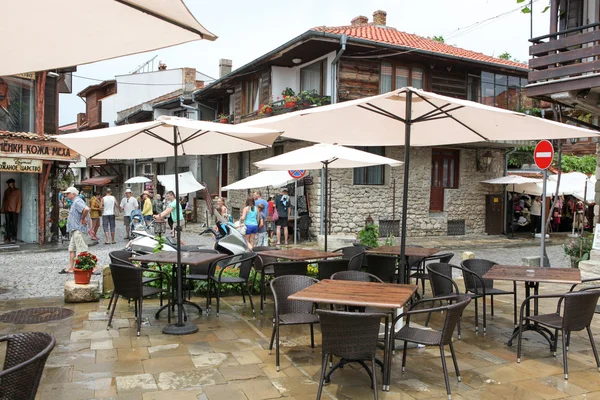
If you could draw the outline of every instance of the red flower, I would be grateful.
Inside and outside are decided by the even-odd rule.
[[[80,260],[78,260],[80,259],[76,260],[76,264],[80,264]]]

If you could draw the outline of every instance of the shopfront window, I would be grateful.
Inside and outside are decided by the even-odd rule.
[[[27,79],[12,77],[0,77],[0,130],[5,130],[13,132],[30,132],[34,131],[34,122],[35,92],[34,81]]]

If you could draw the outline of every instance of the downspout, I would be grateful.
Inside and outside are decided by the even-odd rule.
[[[337,101],[337,76],[339,68],[339,61],[346,49],[346,45],[348,36],[346,34],[342,34],[340,38],[340,50],[336,54],[331,64],[331,104],[335,104]],[[324,210],[324,196],[326,195],[323,182],[325,178],[324,174],[324,170],[322,167],[320,177],[321,181],[320,190],[320,208],[321,212],[320,219],[320,235],[324,234],[324,217],[327,210]]]
[[[518,147],[514,147],[513,149],[505,153],[504,176],[507,176],[508,170],[508,164],[509,156],[517,151]],[[513,199],[509,199],[503,208],[504,219],[505,225],[505,235],[508,235],[508,228],[507,224],[508,220],[508,204]],[[504,185],[503,194],[506,203],[507,197],[507,190],[506,185]],[[511,233],[513,232],[512,221],[512,217],[511,215],[510,225],[510,229]]]

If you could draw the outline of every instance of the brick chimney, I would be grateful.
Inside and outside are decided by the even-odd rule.
[[[219,62],[219,78],[220,78],[228,74],[232,71],[232,60],[226,59],[220,59]]]
[[[386,12],[382,10],[378,10],[373,13],[373,22],[375,25],[386,26],[386,20],[387,12]]]
[[[357,16],[351,20],[351,25],[353,26],[357,26],[364,25],[368,24],[368,17],[364,16]]]
[[[196,83],[196,69],[194,68],[183,68],[182,71],[183,74],[184,92],[190,92],[195,90],[197,86]]]

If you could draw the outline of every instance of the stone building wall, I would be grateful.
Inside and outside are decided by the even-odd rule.
[[[459,189],[445,189],[444,212],[430,213],[429,208],[431,173],[431,147],[411,148],[411,164],[410,168],[407,228],[410,236],[442,236],[447,234],[448,220],[465,219],[466,234],[485,233],[485,195],[501,193],[502,187],[483,184],[479,181],[503,176],[504,162],[504,152],[500,150],[492,151],[494,161],[487,172],[478,172],[476,166],[476,149],[460,149],[459,178]],[[370,215],[377,225],[381,220],[391,220],[393,216],[393,180],[395,179],[395,220],[401,220],[404,166],[392,168],[386,165],[384,185],[353,185],[353,169],[329,169],[332,185],[331,230],[332,234],[354,236],[364,227],[366,218]],[[308,171],[313,177],[313,184],[306,187],[307,191],[312,221],[311,234],[315,235],[319,234],[321,212],[320,205],[320,171]],[[242,209],[249,191],[243,190],[229,191],[227,202],[228,208],[235,207]],[[253,163],[273,156],[273,148],[251,152],[251,162]],[[385,156],[403,161],[404,147],[386,147]],[[235,182],[239,155],[233,154],[230,158],[229,182]],[[311,144],[306,142],[284,141],[284,152],[288,152]],[[252,175],[260,171],[252,164],[250,168]],[[261,188],[263,197],[267,198],[267,188]]]

